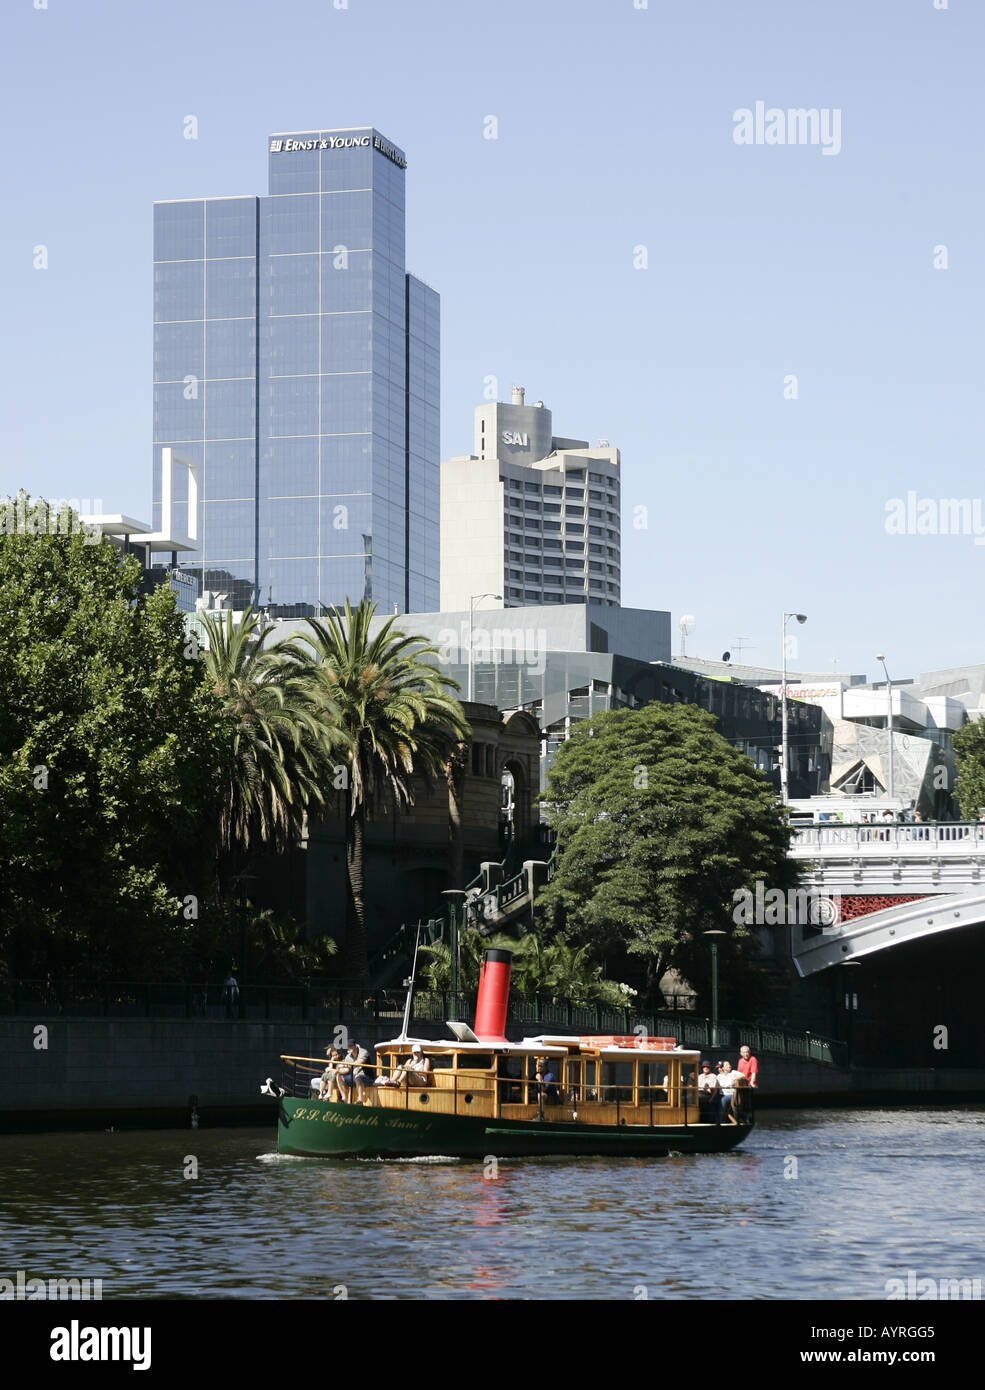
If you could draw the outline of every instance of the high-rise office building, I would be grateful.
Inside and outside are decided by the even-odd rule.
[[[155,203],[154,526],[168,533],[171,519],[161,517],[161,450],[171,446],[176,459],[198,468],[200,503],[197,550],[181,555],[181,565],[200,571],[203,590],[225,593],[234,607],[261,606],[276,616],[307,617],[346,599],[372,598],[384,611],[428,610],[438,607],[439,521],[439,299],[434,290],[404,271],[405,155],[371,127],[270,136],[268,196],[198,198]],[[173,505],[182,503],[189,469],[177,469]]]
[[[524,403],[524,387],[513,387],[513,402],[484,404],[475,410],[474,454],[443,460],[441,467],[441,611],[467,611],[471,595],[499,595],[506,607],[555,603],[587,602],[618,606],[620,602],[620,452],[603,441],[594,449],[586,441],[552,436],[552,415],[540,400],[530,407]]]

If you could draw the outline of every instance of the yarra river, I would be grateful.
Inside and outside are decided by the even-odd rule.
[[[481,1164],[445,1160],[347,1163],[276,1156],[273,1128],[0,1137],[0,1276],[102,1278],[104,1298],[151,1297],[523,1299],[760,1298],[886,1299],[888,1279],[985,1279],[981,1224],[985,1106],[949,1109],[765,1112],[744,1146],[726,1155],[653,1160],[565,1159],[510,1160],[488,1175]]]

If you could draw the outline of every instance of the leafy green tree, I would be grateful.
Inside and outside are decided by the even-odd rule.
[[[672,967],[696,982],[706,977],[709,951],[701,933],[710,929],[726,930],[725,958],[752,935],[748,927],[733,920],[736,889],[754,891],[757,880],[770,887],[793,886],[797,872],[785,855],[789,835],[772,787],[746,756],[717,734],[714,717],[693,706],[652,703],[640,709],[606,712],[578,725],[553,762],[545,797],[558,838],[556,872],[536,903],[544,928],[639,965],[646,994],[653,998],[662,975]]]
[[[346,974],[360,984],[368,983],[364,848],[366,817],[391,805],[398,810],[413,803],[415,775],[427,785],[446,776],[446,766],[460,742],[470,734],[462,709],[452,694],[458,684],[440,672],[435,661],[441,654],[422,637],[409,636],[395,629],[395,618],[388,618],[373,637],[369,627],[376,606],[363,601],[354,610],[346,599],[344,614],[334,608],[325,620],[312,618],[292,646],[300,662],[309,662],[344,738],[340,762],[345,765],[346,858],[348,887],[346,907]]]
[[[206,897],[214,869],[214,838],[205,832],[217,813],[215,790],[224,753],[216,706],[198,661],[186,659],[183,622],[167,587],[142,595],[139,564],[97,537],[21,525],[15,513],[33,513],[23,494],[17,506],[0,504],[0,952],[12,974],[24,977],[50,972],[130,978],[169,972],[181,958],[201,898]]]
[[[981,808],[985,806],[985,721],[974,718],[953,734],[951,740],[957,767],[955,791],[962,817],[967,820],[978,820]]]

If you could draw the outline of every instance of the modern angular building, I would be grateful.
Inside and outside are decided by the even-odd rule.
[[[523,387],[513,387],[513,402],[482,405],[475,410],[474,454],[449,459],[441,463],[441,610],[468,610],[471,595],[500,595],[505,607],[586,602],[618,607],[620,600],[620,451],[603,442],[591,449],[586,441],[553,436],[552,416],[541,400],[527,407]]]
[[[161,451],[166,447],[197,471],[200,494],[196,550],[181,556],[181,566],[197,570],[205,593],[224,593],[232,607],[261,606],[280,617],[306,617],[346,599],[372,598],[385,612],[437,609],[439,549],[439,303],[438,294],[404,270],[405,155],[371,127],[272,135],[268,141],[269,195],[156,202],[154,222],[154,528],[167,533],[173,528],[162,514]],[[178,468],[173,505],[182,504],[191,470]]]

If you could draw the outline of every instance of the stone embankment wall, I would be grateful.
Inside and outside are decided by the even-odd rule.
[[[193,1096],[201,1125],[273,1120],[273,1102],[258,1093],[265,1077],[280,1078],[280,1054],[322,1058],[332,1030],[324,1024],[198,1020],[46,1019],[43,1024],[20,1018],[0,1018],[0,1130],[46,1128],[190,1124]],[[761,1079],[756,1108],[843,1105],[985,1101],[985,1070],[943,1069],[841,1069],[809,1062],[766,1055],[760,1058]],[[353,1034],[366,1047],[392,1033],[364,1028]],[[737,1059],[729,1050],[711,1049],[710,1060]],[[421,1027],[418,1036],[446,1035],[432,1024]]]

